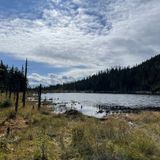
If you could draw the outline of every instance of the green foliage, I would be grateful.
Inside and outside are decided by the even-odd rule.
[[[11,100],[5,100],[1,102],[0,103],[0,108],[5,108],[13,106],[12,105],[12,104]]]
[[[23,91],[24,89],[27,85],[27,80],[24,75],[23,70],[21,72],[18,68],[14,67],[10,68],[6,65],[5,66],[1,60],[0,65],[0,91],[12,92],[19,91]]]

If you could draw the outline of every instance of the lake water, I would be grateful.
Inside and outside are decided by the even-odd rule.
[[[99,114],[97,113],[98,109],[96,106],[100,104],[105,104],[111,106],[116,106],[133,107],[160,107],[160,96],[158,95],[144,95],[124,94],[98,94],[80,93],[46,93],[48,94],[43,94],[42,98],[48,98],[46,99],[52,98],[54,103],[58,106],[54,108],[57,113],[65,111],[61,108],[60,110],[60,105],[57,104],[65,104],[66,107],[69,108],[74,108],[78,110],[84,114],[89,116],[93,116],[99,118],[103,117],[106,114],[104,113]]]

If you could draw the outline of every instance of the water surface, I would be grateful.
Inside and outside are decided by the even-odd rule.
[[[48,94],[43,94],[43,98],[47,98],[47,99],[51,98],[53,99],[53,103],[56,103],[58,107],[55,107],[55,112],[63,112],[63,111],[62,107],[60,110],[60,105],[58,105],[59,104],[65,104],[66,108],[74,108],[86,115],[97,117],[99,118],[104,116],[104,113],[99,114],[97,113],[98,109],[96,106],[100,104],[104,104],[110,106],[115,106],[134,107],[132,108],[141,107],[160,107],[160,96],[158,95],[146,95],[126,94],[99,94],[79,93],[46,93]]]

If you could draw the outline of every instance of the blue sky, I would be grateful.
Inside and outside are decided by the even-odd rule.
[[[29,73],[28,75],[30,84],[35,85],[41,83],[45,85],[61,83],[67,82],[79,79],[110,67],[119,66],[132,66],[153,56],[159,53],[160,45],[160,1],[156,0],[0,0],[0,59],[2,59],[11,66],[14,65],[21,67],[27,57],[29,61]]]
[[[36,72],[42,75],[46,75],[46,71],[50,73],[52,73],[52,72],[56,74],[61,73],[59,72],[67,71],[67,68],[66,71],[63,67],[63,69],[61,68],[57,68],[51,65],[49,65],[45,63],[42,63],[30,61],[28,63],[28,73],[29,75],[33,73],[37,73]],[[23,68],[21,67],[25,65],[25,60],[19,59],[14,57],[10,55],[8,55],[1,53],[1,61],[2,59],[4,63],[9,65],[9,67],[15,66],[19,68]]]

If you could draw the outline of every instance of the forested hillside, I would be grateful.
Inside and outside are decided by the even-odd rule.
[[[92,76],[90,76],[84,79],[79,81],[61,85],[53,86],[46,88],[48,90],[68,90],[83,91],[104,92],[123,92],[125,93],[130,92],[145,91],[156,92],[160,91],[160,55],[158,55],[140,64],[131,68],[129,67],[123,68],[119,67],[108,69],[104,71],[102,71]]]
[[[27,85],[27,81],[24,73],[25,72],[22,66],[22,70],[17,69],[19,68],[12,67],[10,68],[1,61],[0,64],[0,90],[1,92],[5,92],[9,95],[11,96],[11,93],[14,93],[18,91],[18,92],[23,91],[24,91]]]

